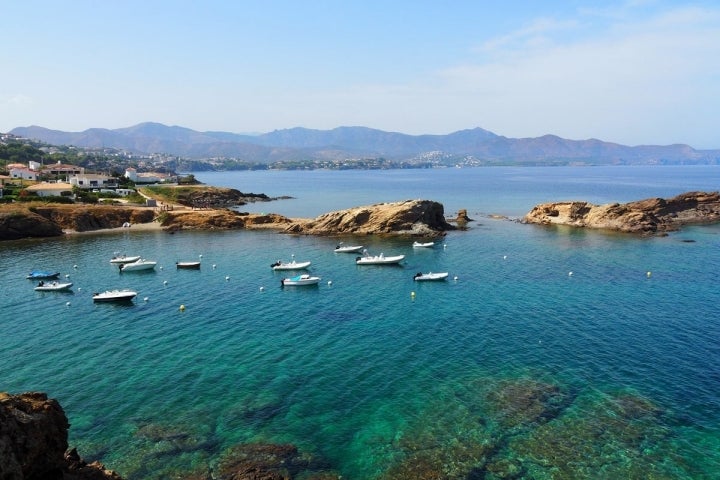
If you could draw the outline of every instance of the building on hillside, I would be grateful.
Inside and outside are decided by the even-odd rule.
[[[73,186],[68,183],[52,183],[42,182],[25,188],[25,191],[35,194],[40,197],[59,196],[72,196]]]
[[[58,163],[44,166],[41,173],[53,176],[64,176],[68,177],[72,175],[81,175],[85,173],[84,167],[77,166],[73,165],[63,164],[58,161]]]
[[[97,174],[83,174],[81,175],[73,175],[69,177],[69,183],[72,185],[85,190],[90,189],[96,189],[105,188],[109,189],[118,187],[118,178]]]
[[[29,160],[28,165],[31,170],[38,171],[40,171],[41,170],[43,165],[39,162],[35,161],[30,161]]]
[[[125,177],[136,183],[144,184],[167,183],[173,183],[177,181],[177,177],[172,175],[156,172],[139,172],[134,168],[130,167],[126,169]]]
[[[9,169],[9,173],[12,178],[16,179],[38,181],[38,172],[31,170],[25,166],[19,167],[15,166],[15,167]]]

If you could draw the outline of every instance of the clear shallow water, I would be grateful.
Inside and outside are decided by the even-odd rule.
[[[465,207],[476,220],[468,232],[453,232],[434,250],[413,250],[408,241],[373,238],[344,239],[366,245],[371,252],[408,255],[402,267],[356,267],[352,256],[332,253],[338,239],[286,236],[268,232],[159,233],[131,232],[3,243],[0,248],[5,294],[1,299],[0,345],[3,391],[42,390],[61,402],[71,422],[71,442],[88,459],[99,459],[129,478],[167,478],[176,472],[207,471],[230,445],[253,442],[292,443],[346,478],[421,478],[429,472],[442,471],[446,478],[467,478],[481,471],[487,478],[509,472],[531,478],[628,477],[713,478],[720,469],[720,305],[717,285],[720,268],[720,226],[692,227],[666,237],[650,239],[560,228],[542,228],[486,218],[483,212],[520,216],[541,200],[580,199],[601,203],[671,195],[689,190],[718,190],[720,169],[709,167],[622,169],[484,169],[370,172],[263,172],[224,174],[225,183],[198,176],[202,181],[270,195],[290,194],[297,199],[250,206],[293,216],[309,216],[348,206],[410,198],[428,198],[444,202],[448,214]],[[280,289],[281,274],[270,271],[270,262],[293,255],[314,262],[311,271],[324,279],[316,289]],[[73,294],[37,293],[23,276],[32,268],[58,269],[75,283]],[[121,274],[107,262],[116,250],[157,260],[163,268],[153,273]],[[94,305],[92,291],[125,287],[140,293],[132,306]],[[418,271],[450,271],[449,282],[414,284],[411,276]],[[203,254],[201,271],[175,271],[174,261],[194,259]]]

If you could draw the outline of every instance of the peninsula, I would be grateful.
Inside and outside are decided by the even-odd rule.
[[[677,230],[684,225],[717,223],[720,219],[720,194],[716,192],[686,192],[670,199],[653,198],[621,204],[617,203],[597,205],[582,201],[556,202],[540,204],[536,206],[522,219],[522,223],[548,225],[561,225],[618,231],[644,235],[658,235]]]

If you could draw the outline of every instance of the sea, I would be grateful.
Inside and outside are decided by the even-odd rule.
[[[395,170],[195,172],[196,178],[207,184],[287,199],[249,204],[238,210],[310,218],[337,209],[410,199],[442,202],[447,218],[464,208],[472,220],[466,230],[450,231],[431,248],[412,248],[412,238],[298,236],[269,231],[124,231],[77,234],[56,238],[1,242],[0,257],[3,290],[0,299],[0,392],[42,391],[60,402],[70,422],[69,442],[87,461],[98,460],[128,479],[205,478],[216,474],[232,452],[253,451],[259,445],[293,445],[298,458],[284,466],[295,478],[392,479],[607,478],[720,479],[720,225],[690,226],[664,236],[646,237],[604,231],[522,224],[518,220],[538,203],[579,199],[598,204],[671,197],[687,191],[717,191],[720,187],[720,166],[610,166],[606,167],[499,167]],[[273,272],[271,262],[294,259],[313,262],[308,272],[323,278],[315,287],[280,287],[288,272]],[[355,254],[335,254],[337,243],[363,245],[371,254],[406,255],[400,266],[355,266]],[[35,292],[26,275],[33,269],[55,270],[73,284],[72,292]],[[153,272],[121,272],[108,261],[116,254],[139,255],[159,263]],[[139,292],[130,304],[95,304],[92,293],[122,287]],[[413,282],[416,272],[449,272],[446,282]],[[176,270],[175,261],[202,260],[201,270]]]

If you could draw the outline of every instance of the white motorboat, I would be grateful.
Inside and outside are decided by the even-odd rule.
[[[296,262],[293,254],[291,262],[283,262],[279,260],[271,265],[271,268],[276,271],[287,270],[298,270],[307,269],[311,265],[311,261],[300,262]]]
[[[200,261],[186,261],[184,262],[176,262],[176,268],[179,269],[200,269],[201,263]]]
[[[122,264],[135,262],[141,259],[141,256],[132,256],[120,255],[116,255],[111,258],[110,263],[115,264]]]
[[[110,290],[100,293],[94,293],[92,298],[94,302],[127,302],[133,299],[137,294],[137,292],[130,290]]]
[[[413,244],[413,248],[430,248],[434,247],[434,242],[419,242],[415,241]]]
[[[143,259],[138,259],[137,261],[130,263],[122,263],[118,264],[119,268],[121,272],[134,271],[140,271],[151,270],[155,268],[157,262]]]
[[[308,274],[302,274],[297,276],[283,279],[281,282],[281,286],[299,286],[316,285],[320,282],[321,278],[316,276],[312,276]]]
[[[33,290],[40,291],[67,291],[74,284],[70,282],[62,283],[56,281],[50,282],[45,282],[41,280],[38,284]]]
[[[412,278],[416,281],[440,281],[444,280],[448,277],[449,273],[447,272],[441,272],[433,273],[434,272],[425,273],[419,272]]]
[[[363,245],[343,245],[341,241],[340,245],[339,243],[334,250],[335,253],[354,253],[359,252],[363,249]]]
[[[367,254],[369,253],[365,250],[363,256],[356,257],[356,265],[380,265],[399,264],[405,257],[405,255],[386,256],[382,253],[379,255],[374,256]]]

